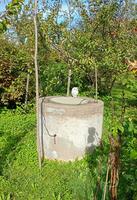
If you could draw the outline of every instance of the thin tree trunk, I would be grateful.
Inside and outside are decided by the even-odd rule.
[[[39,127],[40,123],[39,114],[39,84],[38,69],[37,54],[38,56],[38,37],[37,22],[37,0],[34,0],[34,22],[35,38],[35,52],[34,56],[35,68],[36,89],[36,121],[37,119],[36,123],[37,133],[36,132],[37,136],[37,146],[38,156],[39,166],[41,169],[42,150],[41,152],[42,147],[41,149],[42,146],[41,143],[41,138],[39,134]]]
[[[25,104],[26,106],[28,102],[28,98],[29,84],[30,74],[28,72],[27,76],[26,89],[25,100]]]
[[[95,65],[95,95],[96,103],[98,100],[98,86],[97,73],[97,67]]]
[[[71,69],[69,69],[68,73],[68,77],[67,90],[67,96],[71,95],[70,94],[70,89],[71,77],[71,72],[72,74]]]
[[[70,0],[66,0],[67,5],[68,9],[69,25],[69,30],[70,28],[69,35],[69,39],[71,43],[71,17],[70,4]],[[68,77],[67,90],[67,96],[69,96],[70,92],[71,76],[72,72],[72,70],[70,68],[70,63],[68,64],[69,66]]]
[[[119,199],[117,197],[117,191],[119,179],[119,172],[120,156],[120,142],[118,137],[116,138],[115,138],[112,136],[110,136],[110,143],[111,147],[110,152],[110,163],[111,167],[110,172],[110,195],[111,200],[115,200]]]
[[[119,165],[118,163],[119,159],[119,154],[118,156],[117,152],[113,152],[111,158],[112,158],[111,165],[112,165],[111,168],[111,175],[110,184],[110,188],[111,200],[117,200],[117,189],[118,185],[119,173]]]

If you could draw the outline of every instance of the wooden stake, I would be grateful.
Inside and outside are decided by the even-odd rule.
[[[72,71],[70,67],[72,67],[70,61],[68,61],[69,68],[68,73],[68,77],[67,90],[67,96],[71,95],[70,94],[70,90],[71,78]],[[69,23],[69,30],[70,28],[69,33],[69,39],[71,43],[71,18],[70,5],[70,0],[66,0],[66,2],[68,9]]]
[[[30,75],[31,74],[27,73],[27,79],[26,84],[26,88],[25,101],[25,105],[27,105],[28,101],[28,97],[29,87],[29,83]]]
[[[95,99],[97,103],[98,101],[98,83],[97,80],[98,82],[97,77],[97,67],[95,65]]]
[[[107,189],[108,177],[110,168],[109,161],[108,163],[107,170],[105,183],[103,196],[103,200],[107,199],[106,198],[106,195]]]
[[[36,132],[37,136],[37,148],[38,154],[39,168],[41,168],[41,154],[42,156],[41,148],[42,150],[41,146],[42,148],[41,143],[41,138],[39,134],[39,126],[40,122],[39,115],[39,84],[38,69],[37,54],[38,56],[38,37],[37,22],[37,9],[38,5],[37,4],[37,0],[34,0],[34,23],[35,39],[35,52],[34,57],[35,69],[35,73],[36,89],[36,121],[37,119],[36,123],[37,133]]]
[[[69,69],[68,73],[68,77],[67,90],[67,96],[71,95],[70,94],[70,89],[71,77],[71,72],[72,74],[71,69]]]

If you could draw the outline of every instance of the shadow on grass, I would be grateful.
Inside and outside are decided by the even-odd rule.
[[[19,146],[19,144],[23,138],[24,138],[27,133],[27,131],[23,131],[22,133],[18,135],[10,136],[7,138],[6,147],[5,145],[4,149],[1,150],[0,157],[0,175],[2,175],[4,167],[7,165],[7,159],[11,153],[12,156],[10,157],[12,157],[10,161],[11,162],[16,159],[16,155],[19,150],[19,147],[17,151],[17,147]]]
[[[6,167],[9,162],[11,164],[16,158],[17,153],[20,151],[21,146],[20,142],[21,143],[23,139],[29,132],[31,129],[31,131],[34,130],[35,125],[34,124],[30,124],[29,127],[24,127],[24,129],[22,130],[20,130],[20,132],[13,135],[12,134],[6,138],[6,143],[3,149],[0,150],[0,175],[4,174],[3,173],[4,168]],[[2,132],[0,132],[0,134],[4,135],[5,134],[2,130]]]

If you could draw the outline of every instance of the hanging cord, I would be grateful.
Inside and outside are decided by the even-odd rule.
[[[54,134],[50,134],[49,130],[48,129],[46,124],[46,120],[44,115],[45,111],[45,104],[44,105],[43,107],[43,101],[45,103],[45,98],[43,98],[41,103],[42,109],[41,108],[42,114],[42,119],[44,120],[42,120],[45,128],[47,132],[48,136],[54,138],[54,144],[56,144],[56,136],[58,135]],[[44,110],[44,114],[43,112]]]

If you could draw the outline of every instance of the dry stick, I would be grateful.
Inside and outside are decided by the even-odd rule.
[[[67,95],[68,97],[70,93],[70,89],[71,77],[71,69],[69,69],[68,73],[68,77],[67,90]]]
[[[105,200],[106,198],[107,184],[108,180],[108,176],[110,168],[109,161],[108,164],[106,176],[105,184],[104,188],[103,199],[101,200]]]
[[[37,120],[36,125],[37,131],[36,129],[37,133],[36,132],[37,136],[37,148],[38,154],[39,168],[41,168],[41,153],[42,155],[41,148],[41,142],[39,132],[39,126],[40,122],[39,117],[39,84],[38,69],[37,54],[38,56],[38,37],[37,22],[37,0],[34,0],[34,22],[35,38],[35,52],[34,56],[35,70],[36,87],[36,116]]]
[[[68,73],[68,77],[67,90],[67,96],[69,96],[70,92],[71,76],[72,72],[71,67],[69,61],[68,62],[68,69],[69,67]],[[66,2],[68,7],[69,21],[69,28],[71,25],[71,19],[70,6],[70,1],[68,0]],[[70,31],[69,38],[71,42],[71,33]]]
[[[27,105],[28,99],[29,83],[30,75],[31,74],[27,73],[27,77],[26,88],[25,101],[25,105]]]
[[[94,200],[97,200],[97,195],[99,191],[100,187],[100,181],[101,177],[100,179],[102,171],[102,167],[101,162],[102,164],[102,159],[103,158],[99,159],[98,166],[98,176],[96,188],[97,188],[94,196]]]
[[[98,99],[98,95],[97,92],[98,94],[98,89],[97,76],[97,67],[95,65],[95,98],[97,103]]]

